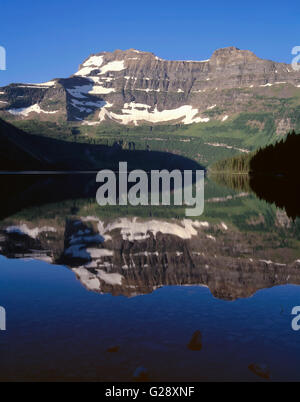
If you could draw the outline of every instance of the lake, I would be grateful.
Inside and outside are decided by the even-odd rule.
[[[2,192],[0,220],[0,305],[6,309],[6,331],[0,331],[0,380],[132,381],[141,379],[155,381],[300,381],[300,331],[292,330],[292,308],[300,304],[300,220],[274,204],[260,199],[249,188],[229,187],[227,181],[207,179],[205,183],[205,197],[204,214],[194,219],[186,218],[182,207],[99,207],[96,202],[95,174],[45,175],[0,175]]]

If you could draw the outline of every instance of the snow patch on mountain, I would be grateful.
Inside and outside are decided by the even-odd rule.
[[[154,123],[165,122],[177,120],[181,120],[185,124],[197,123],[202,122],[207,122],[211,119],[207,118],[195,117],[199,113],[199,109],[195,109],[189,105],[185,105],[175,109],[166,110],[158,111],[157,107],[152,111],[150,111],[151,106],[143,104],[132,102],[129,104],[125,103],[122,110],[122,114],[118,114],[113,112],[107,111],[105,107],[100,110],[99,117],[100,122],[107,118],[115,120],[124,125],[132,123],[138,126],[138,122],[144,121]]]
[[[107,103],[104,101],[100,100],[96,102],[83,100],[72,99],[72,105],[75,107],[80,108],[88,106],[98,108],[100,108],[106,105]]]
[[[41,83],[36,83],[38,84],[32,83],[27,85],[31,85],[39,87],[51,87],[56,85],[58,83],[54,80],[52,80],[47,82]]]
[[[76,98],[83,99],[89,94],[92,95],[98,95],[107,94],[112,92],[116,92],[114,88],[110,88],[104,87],[100,84],[99,85],[97,80],[91,80],[93,81],[89,84],[81,85],[74,86],[73,88],[68,88],[66,89],[69,94]]]
[[[121,71],[125,69],[124,60],[119,61],[117,60],[118,61],[113,61],[108,63],[108,64],[103,66],[101,69],[100,75],[101,74],[105,74],[106,72],[115,71]]]
[[[36,113],[40,114],[41,113],[50,114],[54,114],[59,112],[59,110],[55,111],[46,111],[40,108],[39,104],[35,104],[25,108],[10,109],[7,111],[11,114],[16,115],[28,116],[31,113]]]
[[[76,76],[87,76],[94,70],[98,68],[96,67],[84,67],[79,70],[79,71],[74,74]]]
[[[17,84],[15,85],[19,88],[47,88],[55,86],[58,83],[54,80],[50,81],[42,83],[35,83],[21,84]],[[1,91],[0,94],[2,93]]]
[[[134,108],[148,109],[152,107],[149,105],[139,103],[131,102],[129,103],[125,103],[124,105],[124,109],[136,109]]]
[[[87,93],[92,94],[106,94],[110,93],[115,92],[115,89],[113,88],[102,87],[101,85],[96,85]]]
[[[104,56],[91,56],[87,61],[83,63],[82,67],[73,75],[76,76],[88,76],[94,70],[100,70],[99,75],[106,74],[104,73],[110,72],[114,72],[121,71],[125,69],[125,61],[123,60],[117,60],[109,62],[108,63],[103,65],[104,61]]]
[[[83,64],[84,67],[90,66],[101,67],[101,66],[103,63],[104,56],[102,55],[100,56],[92,56],[87,59]]]

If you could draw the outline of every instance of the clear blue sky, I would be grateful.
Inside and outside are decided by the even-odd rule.
[[[42,82],[57,77],[67,77],[76,71],[78,66],[89,54],[104,51],[133,48],[153,52],[160,57],[167,59],[178,59],[199,60],[209,58],[215,49],[233,45],[242,49],[252,50],[260,57],[290,63],[292,59],[291,48],[300,44],[300,0],[273,1],[265,0],[241,1],[159,0],[104,0],[2,0],[0,4],[0,45],[5,47],[7,52],[7,71],[0,71],[0,86],[13,82]]]

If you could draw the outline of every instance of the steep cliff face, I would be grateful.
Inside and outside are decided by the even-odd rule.
[[[239,50],[233,46],[215,51],[209,60],[199,61],[170,61],[161,59],[151,53],[130,49],[125,51],[117,50],[112,53],[105,52],[92,55],[85,60],[74,75],[65,79],[57,79],[41,84],[13,84],[0,89],[0,114],[7,119],[29,119],[38,118],[42,120],[68,120],[90,125],[96,125],[106,121],[112,121],[122,124],[131,124],[180,123],[184,124],[199,123],[206,123],[212,120],[224,122],[231,116],[244,111],[261,111],[263,103],[261,98],[289,98],[300,91],[300,72],[295,72],[289,65],[261,59],[248,50]],[[268,109],[268,105],[264,105],[264,110]]]

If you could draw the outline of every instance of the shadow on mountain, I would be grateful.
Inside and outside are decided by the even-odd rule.
[[[95,199],[97,190],[101,184],[96,184],[96,172],[103,169],[109,169],[119,172],[119,162],[127,162],[128,173],[135,169],[141,169],[147,172],[154,170],[200,170],[205,169],[196,162],[185,157],[166,152],[144,150],[122,150],[122,144],[116,143],[112,146],[87,144],[70,142],[29,134],[0,119],[0,169],[1,203],[0,220],[25,208],[72,199],[87,198]],[[43,174],[18,174],[25,171],[43,172]],[[117,192],[119,187],[119,178],[117,174]],[[174,185],[171,181],[171,191]],[[78,174],[83,170],[85,174]],[[17,174],[4,174],[9,172]]]
[[[93,171],[103,169],[107,169],[118,170],[120,161],[128,162],[128,170],[141,169],[148,171],[154,169],[164,169],[171,170],[176,169],[183,170],[188,169],[195,170],[204,168],[196,162],[185,157],[166,152],[143,150],[125,150],[117,143],[111,147],[104,145],[94,145],[90,144],[69,142],[26,133],[10,124],[0,119],[0,171],[57,170],[67,171],[82,170]]]

